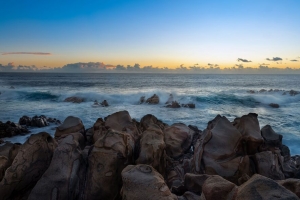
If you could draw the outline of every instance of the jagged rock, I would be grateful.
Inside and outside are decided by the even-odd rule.
[[[80,103],[84,101],[84,99],[79,97],[69,97],[65,99],[64,102],[65,102]]]
[[[283,157],[282,159],[280,153],[273,153],[270,151],[263,151],[265,152],[256,153],[254,159],[255,157],[255,161],[258,174],[271,178],[275,180],[281,180],[285,178],[280,166],[283,162]]]
[[[22,125],[31,126],[31,121],[32,119],[30,117],[26,116],[22,116],[19,120],[19,124]]]
[[[280,107],[279,104],[274,103],[270,103],[269,106],[273,108],[279,108]]]
[[[122,172],[123,187],[121,191],[122,199],[133,200],[139,200],[143,199],[156,200],[158,199],[163,200],[177,200],[176,196],[172,194],[165,182],[161,174],[160,174],[152,167],[148,165],[144,165],[140,164],[141,165],[128,165]]]
[[[165,106],[168,108],[180,108],[181,107],[179,103],[176,101],[172,101],[169,105]]]
[[[104,136],[102,135],[105,135],[109,128],[110,127],[106,127],[105,124],[104,120],[102,118],[98,118],[96,122],[94,123],[93,128],[93,143],[94,143],[100,138]]]
[[[105,126],[109,127],[112,129],[117,130],[115,131],[125,132],[129,133],[134,139],[135,141],[140,138],[140,134],[135,124],[132,120],[130,115],[129,115],[128,111],[120,111],[106,117],[105,120]]]
[[[284,199],[295,200],[299,199],[295,194],[290,191],[274,181],[261,175],[255,174],[246,182],[242,185],[238,187],[238,190],[236,198],[238,200],[248,200],[259,199],[263,200]]]
[[[219,175],[232,182],[237,184],[240,182],[238,180],[245,174],[251,175],[249,158],[247,155],[241,156],[243,153],[241,146],[241,142],[242,136],[240,132],[230,123],[226,117],[221,117],[219,114],[215,119],[209,122],[207,128],[203,131],[202,135],[196,143],[193,161],[193,170],[197,173],[205,173],[209,175]]]
[[[26,134],[30,132],[27,128],[9,121],[5,122],[7,123],[2,123],[0,120],[0,138],[7,137],[11,137],[16,135],[20,135]]]
[[[165,140],[166,146],[166,152],[170,157],[175,158],[182,156],[186,151],[190,150],[192,142],[195,132],[185,125],[186,124],[180,123],[176,123],[164,129]]]
[[[168,99],[165,104],[171,104],[174,100],[173,96],[174,95],[170,94]]]
[[[119,199],[120,195],[119,191],[120,191],[122,185],[121,176],[121,171],[129,164],[133,164],[133,158],[134,142],[131,136],[127,133],[110,130],[102,137],[97,140],[94,146],[89,155],[88,160],[88,166],[86,185],[84,195],[85,195],[84,199],[92,200],[95,199]]]
[[[279,149],[282,145],[282,135],[278,134],[274,131],[270,125],[268,125],[264,126],[261,130],[261,134],[264,139],[266,145],[273,147],[278,147]]]
[[[19,150],[20,146],[20,144],[16,143],[17,144],[13,144],[9,142],[6,142],[0,146],[0,182],[4,176],[6,169],[11,166],[11,165]]]
[[[83,156],[82,151],[83,146],[84,142],[84,136],[80,133],[71,133],[71,134],[62,136],[57,148],[55,149],[51,163],[49,167],[45,172],[41,178],[32,190],[30,194],[28,199],[31,200],[39,199],[41,198],[50,200],[54,198],[58,200],[71,199],[79,199],[81,193],[82,193],[84,186],[86,166],[86,161]]]
[[[165,157],[165,151],[166,145],[164,141],[164,135],[160,127],[155,124],[152,124],[142,133],[140,141],[140,147],[139,156],[137,160],[136,159],[136,164],[146,164],[150,165],[163,175],[164,175],[165,171],[166,164]]]
[[[49,125],[45,116],[34,116],[31,120],[31,125],[29,126],[36,127],[44,127]]]
[[[104,107],[108,107],[109,105],[107,101],[105,99],[102,103],[101,101],[101,105]]]
[[[233,123],[234,126],[238,129],[242,136],[242,140],[246,142],[246,150],[248,155],[252,155],[256,153],[257,152],[259,147],[264,141],[261,135],[259,124],[257,117],[258,115],[255,113],[250,113],[247,115],[245,115],[240,118],[236,118]]]
[[[157,119],[154,115],[148,114],[144,116],[140,121],[140,129],[143,130],[147,130],[148,128],[151,124],[155,124],[157,125],[163,130],[166,124],[165,124],[161,121]]]
[[[143,97],[140,97],[140,99],[139,103],[141,104],[145,102],[145,96],[141,96]]]
[[[68,116],[61,125],[56,128],[55,137],[55,138],[59,138],[63,135],[78,132],[82,132],[80,133],[84,134],[85,130],[84,126],[80,118],[75,117],[71,116]]]
[[[277,181],[277,183],[289,190],[295,194],[300,198],[300,181],[299,179],[295,179],[292,178],[288,179]]]
[[[295,96],[295,95],[299,94],[299,92],[294,90],[290,90],[289,93],[291,96]]]
[[[11,166],[7,169],[3,178],[0,184],[0,199],[19,199],[20,197],[25,198],[28,193],[40,178],[47,169],[51,161],[53,154],[54,150],[57,145],[56,141],[46,132],[42,132],[34,135],[31,135],[27,141],[21,146]]]
[[[151,104],[158,104],[159,102],[159,98],[155,93],[154,95],[146,100],[146,103]]]
[[[254,94],[256,92],[253,90],[248,90],[247,93]]]

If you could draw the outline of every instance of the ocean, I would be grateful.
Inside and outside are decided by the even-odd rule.
[[[209,121],[219,114],[227,117],[231,122],[236,118],[251,112],[257,113],[261,128],[268,123],[278,133],[283,135],[283,143],[289,147],[292,155],[300,154],[300,94],[290,96],[289,91],[300,91],[300,75],[233,75],[183,74],[131,74],[99,73],[87,74],[65,73],[0,73],[0,121],[4,122],[9,121],[18,122],[20,117],[24,115],[31,117],[38,115],[44,115],[48,117],[56,118],[62,121],[68,116],[77,116],[82,120],[86,128],[92,127],[97,118],[104,117],[118,111],[127,110],[133,119],[140,120],[145,114],[153,114],[159,119],[168,124],[180,122],[190,125],[195,125],[201,130],[205,129]],[[197,108],[165,108],[165,103],[168,99],[171,93],[175,100],[181,103],[194,103]],[[160,103],[156,105],[140,104],[139,101],[141,96],[149,97],[156,93],[160,98]],[[54,125],[48,127],[30,129],[32,133],[45,131],[54,136],[55,129]],[[84,98],[84,102],[79,104],[64,101],[64,99],[72,96]],[[30,135],[16,136],[5,140],[23,143]],[[92,107],[95,100],[99,102],[107,100],[109,107]],[[273,108],[268,105],[272,103],[279,104],[280,108]],[[9,89],[12,85],[16,89]]]

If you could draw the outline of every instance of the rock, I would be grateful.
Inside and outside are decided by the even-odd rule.
[[[250,200],[257,199],[266,200],[281,199],[285,199],[294,200],[299,199],[295,194],[290,191],[274,181],[261,175],[255,174],[246,182],[242,185],[238,187],[238,190],[236,198],[238,200]]]
[[[261,134],[264,139],[266,145],[267,144],[269,146],[274,147],[278,147],[279,149],[282,145],[282,138],[283,136],[279,134],[278,134],[274,131],[270,125],[268,125],[264,126],[261,130]]]
[[[269,106],[273,108],[279,108],[280,107],[279,104],[274,103],[270,103]]]
[[[171,104],[170,104],[165,107],[170,108],[180,108],[181,107],[179,103],[176,101],[172,101]]]
[[[65,99],[64,102],[81,103],[84,102],[84,99],[79,97],[69,97]]]
[[[260,93],[267,92],[267,90],[263,89],[259,90]]]
[[[108,107],[109,105],[107,101],[105,100],[100,104],[104,107]]]
[[[202,190],[201,199],[210,200],[224,199],[225,200],[235,200],[236,198],[236,194],[238,190],[238,187],[234,184],[230,182],[219,176],[209,176],[204,182],[202,186]]]
[[[31,126],[34,127],[44,127],[49,125],[45,116],[34,116],[31,121]]]
[[[278,184],[284,187],[289,190],[293,193],[297,195],[300,199],[300,181],[299,179],[295,179],[292,178],[288,179],[277,181]]]
[[[255,162],[258,174],[260,174],[269,178],[271,178],[275,180],[281,180],[285,178],[280,166],[283,161],[283,158],[280,158],[281,156],[275,153],[273,153],[270,151],[263,151],[265,152],[256,153],[254,159],[255,157]]]
[[[166,103],[164,104],[172,104],[172,103],[174,100],[173,96],[174,95],[170,94],[168,99]],[[176,101],[175,100],[175,102],[176,102]]]
[[[31,200],[39,199],[43,196],[43,199],[51,199],[55,196],[55,199],[79,199],[81,193],[82,193],[84,186],[86,166],[86,161],[82,154],[82,150],[84,141],[84,136],[80,133],[71,133],[71,134],[63,136],[59,142],[58,147],[55,149],[51,163],[49,167],[45,172],[41,178],[32,190],[30,194],[28,199]]]
[[[19,124],[22,125],[31,126],[31,118],[27,116],[22,116],[19,120]]]
[[[84,134],[85,130],[84,126],[80,118],[75,117],[71,116],[68,116],[61,125],[56,128],[55,137],[56,139],[59,138],[64,135],[67,134],[78,132],[82,132],[80,133]]]
[[[190,150],[192,142],[195,132],[188,127],[184,124],[180,123],[176,123],[164,129],[165,140],[166,146],[166,152],[169,156],[173,158],[177,158],[183,155],[186,151]]]
[[[189,103],[187,104],[182,104],[182,107],[191,108],[195,108],[195,104],[193,103]]]
[[[98,118],[96,122],[94,123],[93,128],[93,133],[92,138],[93,136],[92,142],[93,144],[100,138],[104,136],[107,132],[109,128],[110,127],[105,126],[105,123],[103,119],[102,118]]]
[[[287,161],[291,159],[290,151],[289,147],[288,147],[285,145],[281,145],[281,154],[284,158],[284,161]]]
[[[178,198],[174,195],[173,195],[164,181],[163,177],[152,167],[148,165],[144,165],[140,164],[141,165],[129,165],[122,171],[122,175],[123,185],[121,192],[122,199],[133,200],[139,200],[143,199],[156,200],[158,199],[163,200],[175,200]]]
[[[143,97],[140,97],[140,102],[139,100],[140,104],[141,104],[145,102],[145,96],[141,96]]]
[[[30,132],[27,128],[9,121],[5,122],[7,123],[2,123],[0,120],[0,138],[9,137],[11,137],[17,135],[22,135]]]
[[[85,199],[91,200],[96,199],[120,199],[120,190],[122,186],[121,175],[121,171],[129,164],[133,164],[133,158],[134,142],[132,138],[128,133],[115,131],[116,130],[110,130],[102,137],[97,140],[93,148],[90,152],[88,158],[88,168],[86,184],[85,191]]]
[[[140,134],[135,124],[131,118],[128,112],[129,111],[120,111],[106,117],[105,120],[105,126],[109,127],[112,129],[117,130],[115,131],[125,132],[129,133],[134,139],[135,141],[140,138]]]
[[[159,102],[159,98],[155,93],[154,95],[146,100],[146,103],[151,104],[158,104]]]
[[[200,199],[200,195],[198,195],[189,191],[185,192],[182,196],[178,196],[178,200],[199,200]]]
[[[164,141],[164,135],[160,127],[155,124],[151,124],[141,135],[140,144],[139,156],[137,160],[136,159],[136,164],[146,164],[150,165],[157,170],[160,174],[164,175],[165,173],[166,162],[165,159],[165,151],[166,145]]]
[[[14,86],[10,86],[9,90],[10,89],[15,89],[15,87]]]
[[[259,147],[264,141],[261,135],[259,124],[257,117],[258,115],[255,113],[250,113],[247,115],[245,115],[240,118],[236,118],[233,123],[234,126],[238,129],[242,136],[242,140],[245,141],[245,146],[247,153],[247,155],[252,155],[259,151],[258,150]]]
[[[289,92],[290,96],[294,96],[298,94],[299,94],[299,92],[294,90],[290,90]]]
[[[247,93],[254,94],[256,92],[253,90],[248,90]]]
[[[198,175],[190,173],[186,173],[184,179],[184,185],[187,190],[196,194],[201,195],[202,191],[202,187],[204,183],[211,175],[203,174]]]
[[[19,150],[20,146],[20,144],[16,143],[17,144],[13,144],[9,142],[6,142],[0,146],[0,182],[4,176],[4,174],[7,168],[10,167]]]
[[[148,129],[148,128],[151,124],[155,124],[157,125],[163,130],[166,125],[167,124],[165,124],[161,121],[157,119],[154,115],[148,114],[143,117],[142,118],[140,121],[140,129],[143,130],[143,131]]]
[[[219,175],[228,180],[234,183],[238,184],[240,178],[245,174],[250,175],[250,164],[249,157],[246,155],[243,156],[243,150],[241,144],[242,135],[228,120],[226,117],[221,117],[219,114],[216,118],[208,123],[207,129],[204,130],[201,137],[197,142],[195,149],[193,161],[194,164],[193,169],[196,173],[205,173],[209,175]]]
[[[54,150],[57,145],[56,141],[46,132],[42,132],[34,135],[31,135],[27,141],[21,146],[12,164],[6,171],[4,177],[0,183],[0,199],[19,199],[20,197],[24,198],[40,178],[47,169],[51,161],[53,154]]]

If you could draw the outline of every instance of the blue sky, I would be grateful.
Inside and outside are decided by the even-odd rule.
[[[11,0],[0,2],[0,60],[1,64],[13,63],[19,65],[29,65],[59,67],[69,63],[84,62],[101,62],[114,65],[120,64],[124,65],[138,63],[142,66],[151,65],[161,67],[175,68],[181,65],[188,66],[197,63],[204,68],[209,63],[218,64],[221,68],[234,66],[241,63],[247,67],[257,67],[262,64],[279,68],[292,67],[299,68],[300,44],[300,0],[243,0],[237,1],[229,0],[209,1],[177,0],[103,1],[35,1]],[[266,60],[278,57],[282,59],[278,62]],[[237,62],[238,57],[253,62]],[[41,55],[37,52],[50,53]]]

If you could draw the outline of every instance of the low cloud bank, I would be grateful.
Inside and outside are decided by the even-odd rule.
[[[45,72],[68,73],[189,73],[196,74],[194,73],[205,74],[300,74],[300,69],[297,69],[288,67],[284,68],[270,67],[266,63],[261,64],[256,67],[248,67],[241,64],[237,64],[231,67],[227,68],[222,68],[217,64],[213,64],[209,63],[205,66],[199,66],[196,64],[193,66],[189,66],[185,67],[182,63],[177,69],[171,69],[167,67],[162,68],[150,66],[144,66],[142,67],[138,64],[123,66],[125,65],[115,65],[117,66],[101,63],[103,62],[93,62],[83,63],[79,63],[67,64],[62,67],[52,68],[44,66],[45,67],[36,67],[35,65],[27,66],[20,65],[18,66],[14,65],[14,63],[9,63],[5,65],[0,64],[0,72]]]

